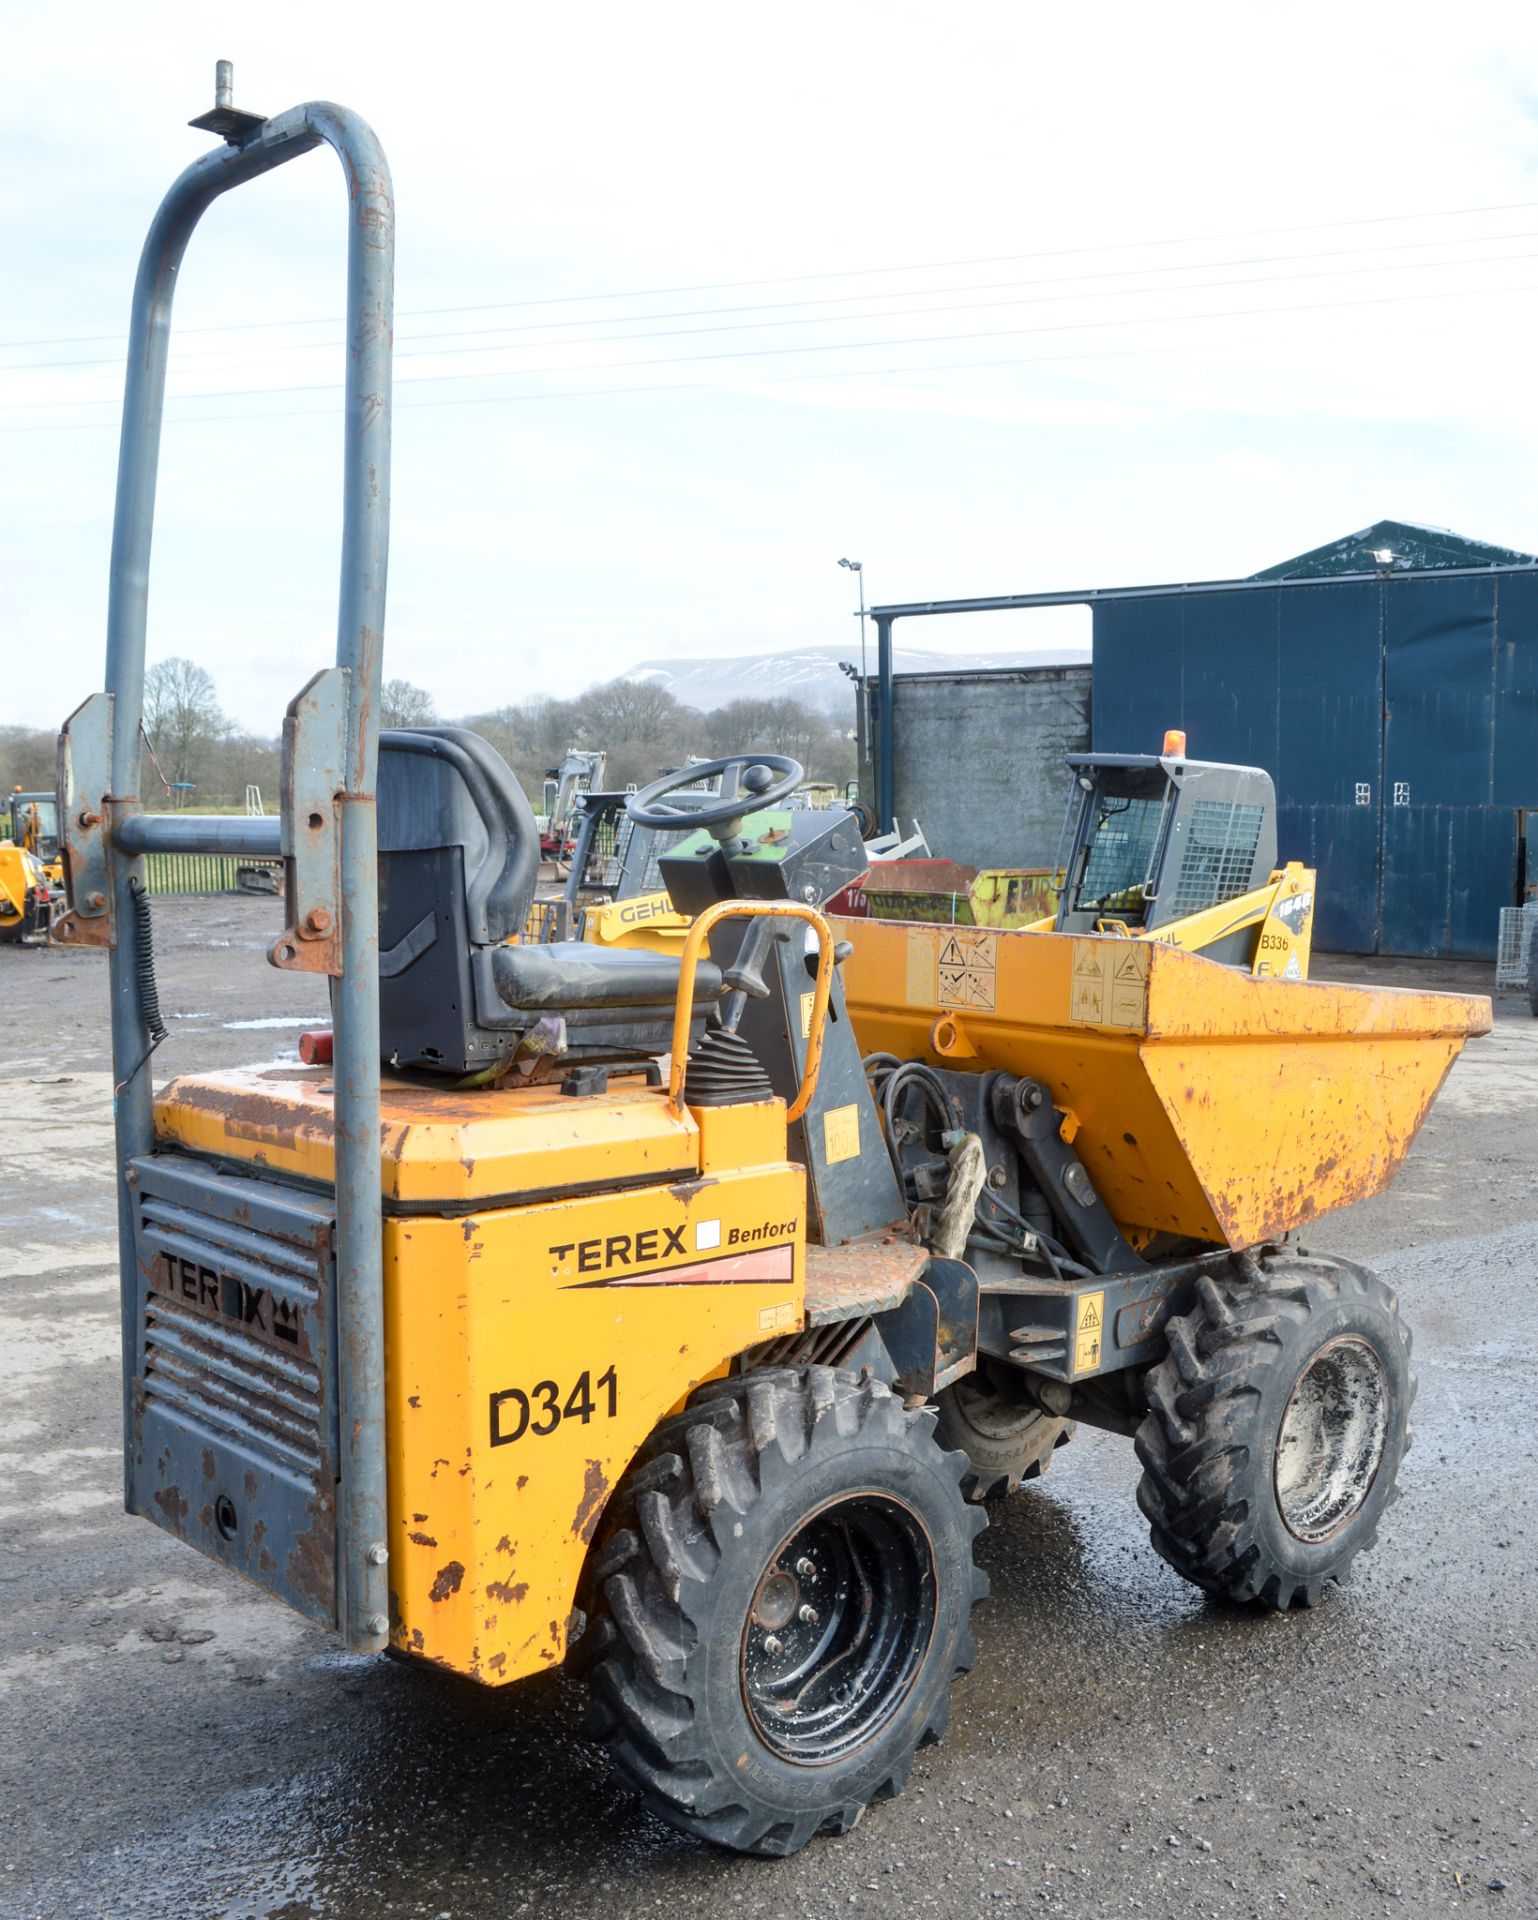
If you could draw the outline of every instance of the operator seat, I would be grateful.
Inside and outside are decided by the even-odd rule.
[[[379,906],[381,1054],[391,1064],[460,1076],[506,1065],[518,1051],[584,1061],[645,1059],[668,1051],[680,963],[670,956],[570,942],[547,945],[507,944],[521,939],[537,885],[540,852],[537,826],[528,799],[502,757],[483,738],[461,727],[382,731],[378,766]],[[702,958],[696,979],[691,1040],[698,1039],[705,1011],[721,996],[720,968]]]

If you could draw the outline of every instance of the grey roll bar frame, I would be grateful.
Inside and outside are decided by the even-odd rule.
[[[136,1248],[128,1163],[154,1148],[149,1036],[136,989],[139,929],[133,895],[147,850],[276,853],[275,823],[192,815],[145,815],[139,794],[149,568],[173,300],[184,251],[203,213],[223,194],[321,145],[332,147],[342,165],[349,199],[342,541],[335,669],[319,675],[290,707],[290,717],[329,680],[336,710],[336,749],[322,766],[339,821],[339,936],[307,969],[333,975],[337,1352],[340,1429],[336,1622],[351,1649],[377,1652],[388,1640],[381,1223],[376,782],[388,544],[395,205],[388,166],[376,134],[356,113],[328,102],[310,102],[266,120],[232,110],[230,68],[220,62],[214,112],[193,123],[222,134],[228,144],[197,159],[177,178],[154,216],[141,256],[133,296],[111,559],[105,701],[94,695],[68,722],[60,743],[59,806],[71,808],[67,881],[74,938],[110,947],[125,1425],[132,1432],[134,1386],[141,1364],[134,1300]],[[285,779],[281,851],[294,852],[302,827],[293,818],[297,783]],[[125,1496],[132,1507],[132,1447],[125,1465]],[[274,964],[295,964],[280,941]]]

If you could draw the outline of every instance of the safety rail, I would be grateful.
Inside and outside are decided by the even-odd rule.
[[[290,926],[271,953],[274,965],[331,976],[335,1018],[335,1260],[340,1436],[335,1617],[351,1649],[374,1651],[388,1644],[383,1296],[381,1279],[380,1102],[376,784],[389,513],[394,206],[388,163],[373,130],[348,108],[313,101],[267,119],[234,109],[230,64],[218,63],[215,108],[195,122],[225,142],[184,169],[157,210],[142,250],[132,303],[110,572],[106,685],[71,716],[60,739],[58,788],[70,910],[59,930],[68,943],[110,948],[126,1434],[134,1431],[139,1352],[135,1226],[128,1169],[155,1146],[149,1059],[159,1039],[147,1022],[142,982],[150,975],[144,895],[148,854],[284,858]],[[290,704],[285,726],[282,818],[144,814],[139,794],[150,556],[174,294],[186,248],[204,213],[225,193],[325,144],[338,155],[348,198],[342,529],[335,666],[318,673]],[[131,1445],[125,1452],[125,1492],[131,1511],[143,1501]]]
[[[813,907],[795,901],[751,901],[733,899],[712,903],[697,917],[688,931],[680,963],[678,995],[675,1003],[667,1107],[675,1114],[681,1113],[697,967],[712,929],[728,918],[776,917],[797,919],[812,927],[819,937],[819,961],[806,1037],[807,1047],[800,1093],[785,1115],[788,1124],[799,1120],[809,1107],[817,1086],[834,966],[834,937],[825,917]]]

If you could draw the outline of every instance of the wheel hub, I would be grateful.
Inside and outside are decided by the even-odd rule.
[[[1374,1349],[1362,1339],[1347,1337],[1328,1343],[1314,1357],[1296,1383],[1282,1419],[1277,1442],[1274,1479],[1277,1502],[1284,1524],[1296,1538],[1312,1545],[1332,1537],[1361,1509],[1374,1483],[1386,1449],[1391,1405],[1386,1370]]]
[[[744,1704],[759,1736],[781,1758],[812,1766],[838,1760],[874,1737],[899,1708],[923,1663],[936,1623],[935,1551],[927,1531],[914,1511],[890,1496],[869,1492],[840,1498],[812,1514],[778,1546],[758,1586],[742,1639],[740,1670]]]

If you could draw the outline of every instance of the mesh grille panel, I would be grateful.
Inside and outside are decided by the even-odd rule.
[[[1186,835],[1170,917],[1179,918],[1249,891],[1265,811],[1260,805],[1207,801],[1195,802]]]
[[[1530,903],[1521,906],[1505,907],[1500,910],[1496,972],[1496,988],[1521,989],[1526,988],[1530,950],[1538,924],[1538,904]]]

